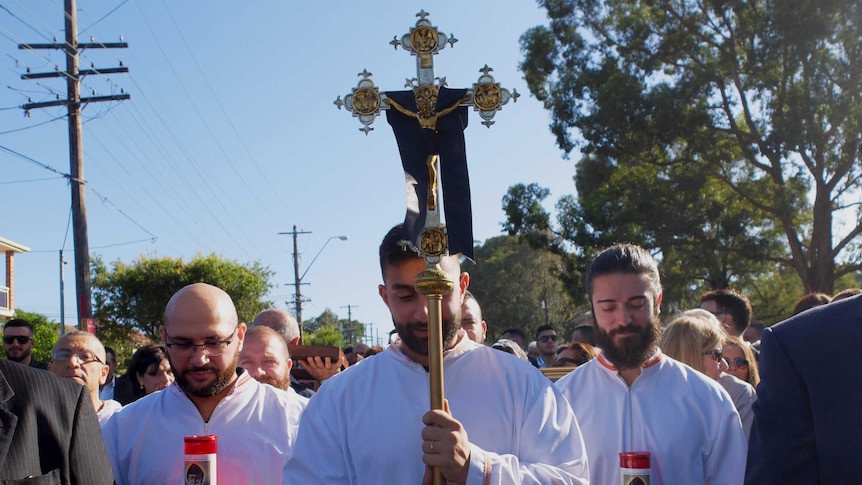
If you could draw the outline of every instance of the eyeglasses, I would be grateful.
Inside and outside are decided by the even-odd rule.
[[[549,341],[549,340],[555,342],[559,339],[557,335],[543,335],[537,339],[538,342],[542,342],[543,343]]]
[[[713,359],[717,362],[719,362],[722,358],[722,349],[714,349],[716,350],[712,350],[704,352],[703,351],[703,355],[712,355]]]
[[[749,362],[744,358],[740,357],[729,362],[729,369],[745,367],[749,367]]]
[[[236,328],[229,339],[225,340],[205,342],[201,344],[195,344],[191,342],[168,342],[166,338],[165,346],[180,355],[188,356],[193,354],[196,349],[200,348],[204,354],[210,357],[216,357],[221,355],[226,351],[228,346],[232,343],[236,334],[237,330]],[[165,330],[165,336],[170,339],[170,337]]]
[[[105,363],[93,353],[88,351],[78,351],[74,352],[69,350],[58,350],[53,352],[51,356],[53,361],[58,362],[70,361],[73,356],[83,365],[93,362],[99,362],[101,365]]]
[[[34,339],[28,336],[4,336],[3,339],[4,344],[9,345],[16,341],[17,341],[19,345],[24,345]]]

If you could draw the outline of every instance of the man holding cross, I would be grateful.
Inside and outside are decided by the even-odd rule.
[[[380,262],[383,280],[378,292],[390,311],[400,340],[378,355],[329,380],[311,400],[302,421],[293,458],[284,466],[284,483],[321,484],[430,483],[430,467],[438,467],[447,483],[498,483],[587,484],[590,478],[580,428],[570,407],[550,381],[525,362],[510,355],[472,342],[460,328],[461,305],[470,275],[461,272],[458,256],[442,256],[440,266],[456,282],[455,289],[443,297],[442,307],[445,383],[448,411],[429,411],[428,362],[428,314],[425,297],[414,287],[414,279],[427,265],[416,253],[400,245],[402,226],[392,227],[380,246]]]

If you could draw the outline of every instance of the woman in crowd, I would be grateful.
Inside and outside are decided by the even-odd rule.
[[[733,336],[728,336],[723,349],[723,356],[728,365],[726,372],[749,384],[756,389],[760,381],[757,361],[751,348],[747,344],[737,337]]]
[[[717,381],[729,393],[740,416],[747,439],[749,437],[753,419],[752,405],[756,399],[755,390],[750,384],[722,371],[725,366],[723,359],[723,347],[728,337],[715,316],[704,310],[697,309],[684,312],[675,318],[664,331],[661,349],[666,355],[687,365]]]
[[[148,345],[137,350],[130,361],[127,373],[132,384],[132,397],[127,401],[132,402],[140,398],[169,386],[174,380],[166,351],[165,346]],[[129,402],[120,402],[125,405]]]
[[[594,358],[598,355],[598,350],[590,344],[579,342],[571,342],[559,349],[556,360],[551,367],[569,367],[576,368]]]

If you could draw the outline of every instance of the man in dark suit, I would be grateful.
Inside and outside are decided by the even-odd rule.
[[[753,406],[755,417],[751,434],[745,483],[753,485],[787,484],[822,485],[853,483],[858,480],[862,451],[859,441],[862,430],[862,332],[862,296],[858,296],[814,308],[764,330],[761,340],[761,382],[757,390],[758,399]]]
[[[86,388],[67,379],[62,379],[50,373],[0,359],[0,483],[45,483],[69,485],[109,485],[113,483],[113,477],[93,405]]]

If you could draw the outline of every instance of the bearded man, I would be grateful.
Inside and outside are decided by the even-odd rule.
[[[103,433],[117,485],[171,484],[184,475],[184,435],[218,435],[218,481],[222,483],[267,485],[280,482],[283,465],[291,457],[300,417],[306,402],[294,393],[259,383],[237,365],[246,332],[246,324],[240,323],[231,297],[222,290],[208,284],[198,283],[184,287],[173,295],[166,307],[163,325],[160,329],[176,381],[167,388],[149,395],[125,407],[103,426]]]
[[[616,483],[620,480],[619,452],[650,452],[652,484],[743,483],[747,446],[740,419],[730,397],[717,382],[689,367],[663,355],[658,347],[660,336],[659,318],[662,290],[656,261],[647,251],[635,245],[624,244],[611,247],[598,255],[587,270],[586,283],[600,355],[557,381],[556,385],[569,400],[581,424],[593,483]]]
[[[455,283],[454,289],[442,298],[441,308],[444,352],[443,367],[448,410],[429,411],[428,343],[429,325],[426,298],[414,286],[415,277],[427,267],[424,260],[398,243],[404,239],[401,225],[390,230],[381,244],[379,253],[383,282],[378,289],[383,302],[387,305],[400,338],[385,350],[327,381],[310,401],[300,429],[294,458],[285,466],[284,483],[310,485],[353,484],[410,484],[431,483],[430,465],[439,469],[447,483],[493,483],[503,485],[527,483],[560,484],[587,484],[589,479],[583,441],[573,412],[552,383],[525,361],[471,341],[461,327],[461,307],[470,276],[461,272],[457,254],[441,257],[440,266]]]

